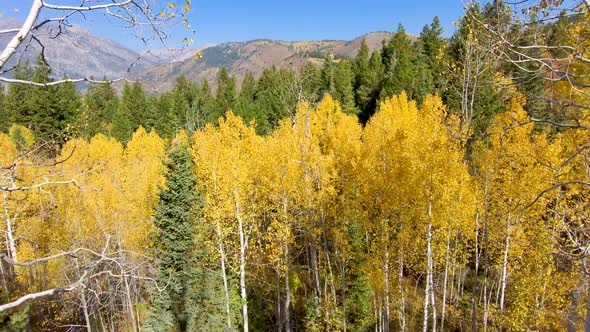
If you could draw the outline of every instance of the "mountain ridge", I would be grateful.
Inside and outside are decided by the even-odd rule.
[[[203,45],[199,48],[159,49],[135,51],[110,39],[96,36],[82,26],[72,25],[58,33],[55,25],[48,24],[35,34],[45,47],[45,57],[53,70],[52,77],[88,77],[114,79],[123,77],[145,81],[159,92],[171,89],[177,78],[183,75],[189,79],[198,82],[206,79],[214,88],[217,75],[221,67],[226,67],[229,73],[235,76],[239,84],[247,71],[258,77],[265,68],[274,66],[282,68],[289,67],[299,71],[307,62],[319,64],[326,53],[331,53],[340,58],[351,58],[356,56],[363,37],[372,51],[380,47],[382,40],[391,38],[392,32],[384,31],[369,32],[350,40],[328,39],[307,41],[303,40],[291,41],[262,38],[245,41],[230,41],[215,45]],[[17,60],[34,63],[41,49],[30,37],[21,46],[8,64],[8,68],[16,64]],[[20,26],[16,19],[7,18],[0,21],[0,29],[7,29]],[[0,47],[6,46],[12,36],[0,35]],[[194,62],[193,57],[200,49],[203,58]],[[26,45],[30,45],[27,53],[22,54]]]

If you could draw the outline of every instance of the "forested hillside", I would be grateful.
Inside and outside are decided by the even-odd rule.
[[[0,329],[8,331],[468,331],[575,331],[590,327],[590,273],[586,267],[590,238],[589,8],[582,1],[565,11],[563,3],[542,2],[519,14],[501,1],[468,6],[452,37],[445,40],[438,17],[424,27],[418,38],[410,38],[402,25],[373,52],[364,40],[357,54],[349,58],[325,52],[321,63],[308,62],[300,69],[270,66],[257,75],[246,73],[240,83],[223,67],[219,72],[213,92],[207,80],[197,82],[180,75],[170,92],[153,93],[141,82],[127,82],[119,94],[110,82],[93,82],[83,95],[69,82],[54,85],[50,68],[40,56],[35,63],[22,62],[10,75],[29,84],[8,83],[0,99],[0,196],[4,240],[0,246]]]

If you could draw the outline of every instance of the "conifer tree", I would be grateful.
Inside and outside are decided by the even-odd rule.
[[[146,101],[146,94],[141,84],[137,82],[131,84],[125,83],[118,108],[113,121],[113,136],[121,142],[125,143],[130,139],[133,132],[140,126],[144,126],[146,110],[147,106]]]
[[[321,69],[316,65],[309,61],[302,69],[300,74],[304,99],[311,103],[315,103],[319,101],[321,97]]]
[[[75,120],[80,108],[80,97],[73,83],[60,84],[62,85],[44,87],[15,84],[11,85],[7,99],[7,105],[12,111],[12,122],[21,125],[26,126],[33,131],[34,135],[42,141],[50,142],[59,146],[68,134],[65,129]],[[32,80],[39,83],[48,83],[52,81],[50,77],[51,69],[45,62],[43,58],[39,56],[34,69],[29,68],[28,63],[14,71],[16,78]]]
[[[159,267],[156,280],[162,285],[168,285],[164,290],[153,290],[153,300],[148,323],[148,327],[155,331],[169,330],[173,329],[180,332],[191,330],[195,312],[195,302],[192,298],[193,289],[197,286],[195,266],[195,233],[200,212],[203,206],[203,200],[200,193],[196,188],[196,179],[192,159],[186,147],[178,146],[167,155],[169,159],[166,163],[166,184],[161,190],[157,207],[153,218],[157,231],[157,260]]]
[[[352,64],[346,60],[341,60],[335,65],[334,72],[334,77],[335,97],[340,103],[343,110],[349,114],[355,114],[359,111],[356,109],[354,96],[353,83],[354,78]]]
[[[215,99],[215,108],[211,118],[209,120],[213,123],[218,123],[219,117],[223,116],[227,111],[231,110],[235,106],[236,98],[237,98],[235,77],[229,75],[225,67],[222,67],[219,74],[217,84],[217,89]]]
[[[90,84],[88,91],[83,101],[82,111],[77,126],[84,137],[89,138],[99,133],[107,133],[110,131],[108,127],[112,124],[119,100],[116,92],[111,83]]]
[[[7,108],[5,106],[5,99],[4,86],[0,86],[0,132],[6,132],[7,128],[8,128],[9,116]]]
[[[412,84],[414,72],[412,62],[412,43],[408,37],[403,25],[400,23],[395,33],[386,47],[387,51],[382,53],[389,55],[385,58],[383,58],[384,64],[383,68],[386,76],[383,88],[380,93],[380,100],[384,100],[387,98],[398,94],[405,90],[412,97]]]
[[[333,96],[336,94],[335,79],[335,70],[334,55],[330,53],[327,53],[324,58],[324,60],[321,73],[322,95],[329,94]]]
[[[422,52],[420,53],[426,57],[426,64],[431,74],[434,90],[430,91],[430,93],[435,93],[441,95],[445,87],[445,77],[443,64],[442,60],[444,55],[446,43],[442,36],[443,30],[440,24],[439,16],[435,16],[431,24],[429,25],[425,25],[421,33],[419,40]]]

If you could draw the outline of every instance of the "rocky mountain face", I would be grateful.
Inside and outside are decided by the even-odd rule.
[[[355,57],[361,44],[361,40],[365,38],[370,49],[373,50],[381,47],[382,40],[390,38],[391,32],[373,32],[350,41],[333,40],[315,41],[301,41],[297,42],[268,40],[254,40],[246,42],[235,42],[225,43],[202,50],[202,59],[196,60],[189,58],[184,61],[151,67],[138,75],[143,80],[149,81],[160,90],[169,90],[179,76],[183,75],[194,81],[199,82],[204,79],[214,86],[216,76],[221,67],[226,67],[229,73],[236,76],[239,83],[247,71],[253,73],[255,77],[261,74],[264,69],[272,66],[283,67],[291,67],[298,71],[308,62],[321,63],[326,53],[332,53],[337,58]]]
[[[24,41],[9,62],[7,69],[19,62],[27,61],[34,64],[43,47],[46,61],[53,68],[52,76],[59,78],[66,76],[75,78],[82,77],[107,78],[111,79],[125,76],[131,73],[136,73],[158,65],[163,64],[155,59],[148,58],[109,39],[97,37],[80,26],[74,25],[60,29],[56,26],[47,24],[34,33],[39,42],[30,38]],[[20,27],[20,23],[14,19],[0,20],[0,30]],[[13,36],[9,34],[2,34],[0,38],[0,47],[4,47]]]
[[[226,67],[229,73],[236,76],[239,83],[246,72],[251,72],[256,76],[260,75],[264,69],[272,66],[283,67],[291,67],[299,71],[307,62],[322,63],[325,53],[333,53],[337,58],[354,57],[358,51],[363,37],[372,50],[381,47],[381,42],[392,35],[388,32],[373,32],[350,41],[334,40],[312,41],[298,41],[254,40],[246,42],[233,42],[202,48],[202,58],[198,60],[193,59],[199,49],[157,49],[139,53],[129,49],[109,39],[97,37],[82,27],[74,25],[60,31],[56,26],[46,25],[34,34],[44,46],[45,58],[52,68],[54,77],[59,78],[66,76],[71,77],[117,78],[124,77],[142,80],[153,86],[159,91],[165,91],[171,88],[178,77],[183,75],[192,80],[199,82],[206,78],[214,87],[217,74],[221,67]],[[7,68],[19,61],[27,61],[34,63],[41,50],[39,43],[29,38],[21,46]],[[0,20],[0,30],[18,27],[20,23],[12,19]],[[0,47],[4,47],[12,37],[8,34],[0,35]]]

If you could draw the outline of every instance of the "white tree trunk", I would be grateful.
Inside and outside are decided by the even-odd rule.
[[[442,302],[441,323],[441,331],[444,331],[445,314],[446,304],[447,291],[448,273],[449,258],[450,242],[450,237],[449,235],[447,242],[446,254],[445,263],[444,279],[443,284],[443,297]]]
[[[290,271],[289,266],[290,262],[289,241],[288,233],[289,229],[289,221],[287,211],[287,199],[285,194],[283,191],[283,204],[284,226],[286,229],[284,241],[285,263],[286,268],[285,273],[285,291],[286,295],[284,307],[285,317],[285,332],[291,332],[290,313],[290,284],[289,275]],[[278,318],[280,321],[280,316]]]
[[[383,332],[389,332],[390,307],[390,299],[389,295],[390,291],[389,278],[389,258],[390,254],[388,245],[386,243],[385,254],[384,270],[385,294],[385,302],[383,328]]]
[[[219,221],[217,218],[216,223],[216,231],[218,239],[218,249],[220,253],[221,273],[223,281],[225,301],[225,307],[227,319],[227,324],[228,330],[231,330],[231,316],[229,294],[228,283],[227,279],[225,261],[226,263],[226,256],[222,240],[223,238]]]
[[[6,192],[3,192],[3,204],[6,226],[6,232],[7,242],[10,258],[15,261],[18,261],[16,247],[12,225],[12,222],[8,206],[8,198]]]
[[[284,310],[285,314],[285,330],[286,332],[290,332],[291,330],[290,317],[290,292],[289,269],[289,250],[288,241],[285,245],[286,270],[285,273],[285,289],[286,295],[285,302],[285,306]]]
[[[248,307],[247,303],[246,280],[246,258],[247,240],[247,236],[245,230],[245,226],[243,220],[241,216],[241,208],[239,202],[239,197],[237,187],[234,191],[235,199],[236,216],[238,221],[239,234],[240,246],[240,263],[239,267],[240,281],[240,291],[242,303],[243,327],[243,332],[248,332],[249,329],[248,324]]]
[[[401,305],[400,306],[400,330],[401,332],[405,332],[406,330],[405,311],[405,297],[403,283],[403,257],[402,255],[403,251],[403,247],[401,251],[400,249],[399,268],[398,281],[400,296]]]
[[[424,309],[423,328],[423,332],[428,332],[428,326],[429,308],[430,304],[429,302],[431,297],[430,294],[431,287],[430,286],[431,279],[430,276],[430,258],[432,254],[431,245],[431,225],[428,226],[427,243],[427,271],[425,291]]]
[[[506,229],[505,248],[502,269],[501,289],[500,294],[500,312],[502,313],[504,310],[505,293],[507,284],[507,272],[508,258],[510,243],[510,230],[511,230],[510,226],[511,218],[510,213],[507,218]]]

